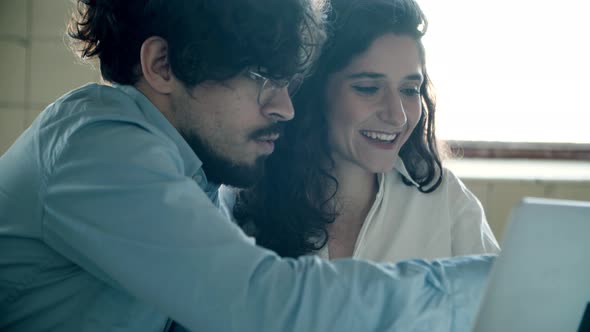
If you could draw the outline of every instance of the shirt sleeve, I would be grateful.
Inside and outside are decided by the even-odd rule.
[[[184,175],[183,162],[174,144],[140,127],[124,123],[104,122],[83,127],[70,136],[48,164],[41,195],[44,202],[43,232],[46,243],[98,278],[157,308],[190,330],[205,331],[469,331],[494,256],[474,256],[429,262],[421,260],[406,261],[396,265],[377,265],[362,261],[344,260],[330,262],[311,256],[296,259],[284,259],[271,252],[252,244],[236,225],[224,218],[193,179]]]
[[[500,249],[499,245],[487,221],[484,209],[476,196],[466,187],[462,181],[458,178],[449,170],[445,170],[445,174],[448,185],[449,200],[452,205],[450,209],[451,217],[453,221],[452,230],[452,249],[453,255],[487,254],[486,253],[494,254],[499,253]]]

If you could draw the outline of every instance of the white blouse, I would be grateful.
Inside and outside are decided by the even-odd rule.
[[[480,202],[450,170],[444,168],[442,182],[435,191],[427,194],[418,191],[416,187],[405,185],[402,181],[400,174],[410,179],[401,159],[390,173],[379,174],[379,191],[358,235],[353,252],[353,258],[382,262],[394,262],[414,258],[432,259],[446,257],[499,252],[500,248],[487,222],[483,208]],[[327,244],[318,254],[324,258],[330,258]]]

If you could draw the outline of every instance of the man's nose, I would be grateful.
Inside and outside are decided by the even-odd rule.
[[[294,110],[292,102],[286,87],[279,90],[267,104],[262,106],[262,111],[267,118],[270,118],[274,121],[288,121],[294,118]]]

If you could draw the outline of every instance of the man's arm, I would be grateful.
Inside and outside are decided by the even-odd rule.
[[[331,263],[315,257],[305,257],[297,260],[280,258],[274,253],[252,245],[238,227],[223,217],[195,182],[183,174],[183,163],[172,143],[139,127],[115,122],[106,122],[82,128],[71,137],[52,165],[41,194],[44,200],[44,238],[49,245],[99,278],[156,307],[191,330],[232,331],[384,331],[392,330],[437,331],[463,331],[468,329],[477,307],[492,257],[474,257],[428,263],[420,260],[404,262],[396,265],[376,265],[363,261],[342,260]]]

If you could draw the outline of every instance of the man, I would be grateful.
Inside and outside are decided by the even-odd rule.
[[[70,35],[80,43],[83,58],[98,56],[103,77],[115,85],[87,85],[68,93],[47,108],[0,159],[0,331],[166,331],[180,329],[199,331],[372,331],[404,330],[423,331],[460,331],[469,328],[492,257],[476,257],[436,262],[410,261],[394,266],[347,260],[330,263],[314,257],[287,260],[252,244],[239,228],[221,216],[214,203],[218,183],[246,187],[262,174],[264,158],[270,154],[280,133],[280,123],[295,116],[288,93],[294,86],[293,78],[306,71],[321,42],[321,6],[306,0],[165,0],[79,0],[79,16],[70,28]]]

